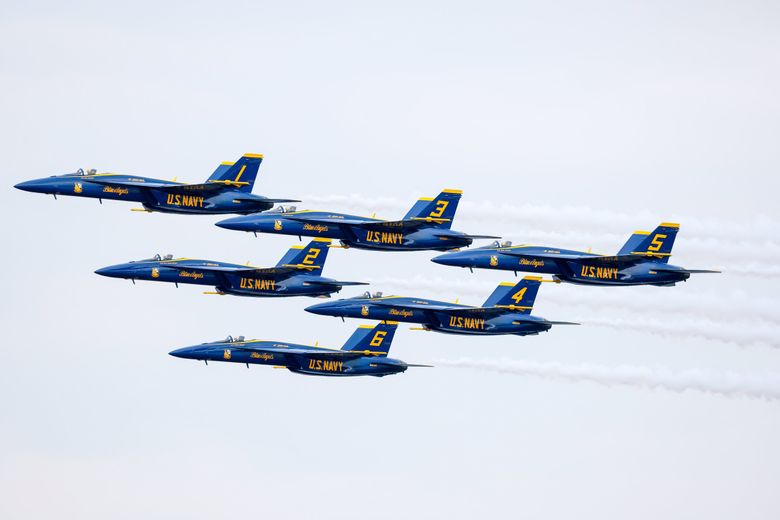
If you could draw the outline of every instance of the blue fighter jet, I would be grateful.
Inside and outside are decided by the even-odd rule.
[[[397,322],[382,322],[375,326],[361,326],[352,335],[340,350],[275,341],[245,340],[243,336],[174,350],[169,355],[181,358],[208,361],[225,361],[238,363],[268,365],[289,370],[298,374],[341,377],[352,376],[370,376],[381,377],[403,372],[409,367],[426,367],[430,365],[415,365],[387,357],[397,326]]]
[[[511,242],[499,243],[466,251],[448,253],[433,258],[432,261],[444,265],[468,268],[480,268],[552,274],[554,280],[587,285],[621,286],[638,285],[672,286],[681,281],[687,281],[691,274],[704,273],[716,273],[720,271],[687,269],[667,264],[680,225],[675,223],[661,223],[653,232],[635,231],[614,257],[583,252],[540,246],[512,246]]]
[[[320,236],[340,240],[342,246],[374,250],[391,251],[448,250],[469,246],[474,239],[499,237],[480,235],[471,235],[450,229],[462,191],[446,189],[437,197],[419,199],[401,220],[390,221],[344,214],[319,211],[298,211],[294,208],[279,208],[266,214],[258,214],[231,218],[218,222],[217,226],[227,229],[257,233],[271,233],[302,236]]]
[[[102,204],[103,199],[119,200],[142,203],[143,207],[140,211],[191,214],[245,214],[269,210],[275,203],[298,202],[292,199],[271,199],[251,193],[263,156],[258,154],[245,154],[235,163],[223,162],[204,183],[192,184],[110,173],[98,173],[94,170],[82,171],[23,182],[14,186],[20,190],[53,195],[56,199],[58,195],[98,198]]]
[[[344,299],[311,306],[304,310],[312,313],[329,316],[374,319],[388,319],[421,324],[423,329],[446,333],[480,335],[497,335],[501,334],[532,335],[548,330],[555,324],[575,324],[570,322],[557,322],[530,315],[541,281],[540,277],[529,276],[516,283],[501,283],[488,298],[481,307],[476,307],[418,298],[366,293],[360,297]]]
[[[340,281],[321,276],[328,253],[330,239],[315,239],[306,246],[293,246],[280,260],[275,267],[263,268],[212,261],[183,258],[174,259],[171,255],[162,258],[158,255],[150,259],[115,265],[99,269],[95,272],[103,276],[136,280],[171,282],[176,284],[183,283],[214,286],[217,292],[208,294],[227,294],[252,297],[327,296],[341,290],[343,286],[368,285],[363,282]]]

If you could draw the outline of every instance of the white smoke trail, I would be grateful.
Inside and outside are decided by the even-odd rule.
[[[581,206],[555,206],[536,204],[510,204],[503,202],[461,200],[459,207],[459,218],[488,219],[492,222],[503,218],[535,225],[545,222],[556,225],[555,229],[566,229],[572,227],[607,230],[627,238],[628,233],[639,227],[654,225],[664,218],[645,210],[627,213]],[[756,215],[747,222],[709,218],[705,220],[691,216],[676,216],[693,235],[702,238],[732,239],[749,241],[764,242],[769,238],[776,238],[780,229],[780,222],[765,215]],[[305,202],[317,205],[337,205],[344,209],[386,213],[385,217],[399,218],[412,204],[417,197],[402,199],[390,197],[369,197],[354,193],[341,195],[311,195],[304,197]],[[667,222],[672,217],[666,217]]]
[[[696,391],[728,397],[745,397],[775,401],[780,400],[780,374],[746,375],[729,372],[718,372],[701,369],[691,369],[677,372],[666,369],[623,365],[612,367],[590,364],[566,365],[555,362],[542,362],[523,360],[476,360],[463,358],[455,360],[440,360],[432,363],[436,366],[451,368],[470,369],[575,382],[590,382],[608,386],[627,386],[654,390],[658,389],[674,392]]]
[[[663,337],[678,338],[694,338],[735,344],[741,346],[762,345],[780,349],[780,338],[777,327],[746,323],[736,320],[725,322],[691,319],[687,317],[679,319],[656,320],[644,318],[611,317],[607,319],[600,317],[588,317],[584,315],[574,318],[585,326],[595,326],[619,330],[632,330]]]
[[[563,306],[585,307],[601,317],[605,309],[616,309],[645,316],[656,314],[663,316],[684,314],[706,320],[724,321],[723,320],[780,325],[780,299],[753,295],[743,291],[720,292],[696,290],[647,287],[641,294],[632,289],[610,288],[591,290],[587,288],[577,291],[559,291],[552,283],[550,287],[543,287],[537,300],[537,306],[551,304]],[[489,282],[473,278],[446,279],[441,277],[424,277],[419,275],[405,278],[387,277],[373,277],[365,276],[379,291],[384,287],[398,288],[407,291],[417,290],[416,297],[428,294],[442,295],[448,299],[467,297],[472,301],[463,303],[481,304],[495,287]],[[674,298],[669,298],[669,291],[674,291]]]
[[[554,246],[581,249],[590,247],[599,252],[615,253],[634,229],[655,226],[662,218],[647,211],[624,213],[580,206],[555,207],[542,205],[462,201],[460,205],[459,220],[467,231],[495,234],[520,243],[541,243]],[[690,258],[708,264],[692,268],[712,268],[712,264],[738,275],[780,278],[780,270],[773,267],[780,263],[780,244],[777,240],[780,222],[765,216],[758,215],[745,222],[717,219],[704,219],[688,216],[678,216],[688,234],[685,240],[684,252],[686,261]],[[367,213],[379,212],[382,217],[398,218],[410,207],[414,197],[404,200],[388,197],[366,197],[356,194],[330,196],[314,195],[305,197],[307,203],[326,206],[338,206],[340,210]],[[747,257],[755,264],[743,265]],[[471,230],[472,225],[480,229]]]
[[[596,291],[569,291],[565,294],[544,288],[537,300],[537,308],[541,301],[556,306],[555,315],[543,314],[549,319],[581,322],[585,326],[594,326],[618,330],[632,330],[661,337],[705,340],[747,346],[759,345],[780,348],[780,316],[777,299],[757,297],[738,291],[728,294],[701,291],[676,293],[674,298],[668,298],[668,288],[648,288],[651,292],[640,296],[636,292],[626,293],[619,289]],[[483,282],[414,276],[407,278],[368,278],[374,288],[398,288],[416,293],[411,296],[444,295],[445,301],[467,296],[471,301],[461,303],[481,304],[493,290],[492,286]]]

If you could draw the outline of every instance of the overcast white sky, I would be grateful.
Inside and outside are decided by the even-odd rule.
[[[343,3],[283,3],[41,3],[3,2],[0,8],[0,138],[5,162],[0,202],[3,220],[0,375],[0,516],[4,518],[204,518],[259,515],[270,518],[448,518],[776,519],[780,508],[780,398],[778,140],[780,133],[780,9],[776,2],[441,2]],[[547,284],[541,288],[535,314],[585,323],[534,337],[469,338],[411,331],[402,324],[390,354],[406,361],[510,366],[512,373],[441,366],[386,378],[309,378],[266,368],[214,363],[208,367],[166,355],[173,348],[234,335],[340,346],[358,324],[303,313],[313,299],[270,300],[204,296],[199,288],[103,279],[92,273],[98,267],[159,253],[265,265],[274,263],[296,239],[233,233],[212,226],[218,218],[132,213],[128,204],[34,195],[11,188],[17,181],[85,168],[202,182],[220,161],[234,160],[246,151],[266,154],[254,193],[304,199],[303,207],[400,217],[415,198],[447,187],[465,190],[455,229],[556,246],[615,252],[631,231],[669,220],[682,222],[673,262],[692,268],[724,268],[724,275],[700,276],[676,288],[594,288]],[[337,278],[374,281],[373,290],[480,303],[508,273],[469,272],[430,264],[431,253],[390,254],[334,249],[324,272]]]

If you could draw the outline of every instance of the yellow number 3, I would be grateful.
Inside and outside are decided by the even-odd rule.
[[[440,218],[448,206],[449,202],[445,200],[439,200],[436,204],[436,209],[431,212],[429,216],[435,218]]]

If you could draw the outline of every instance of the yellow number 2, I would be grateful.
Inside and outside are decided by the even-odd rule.
[[[303,264],[308,265],[313,265],[313,261],[317,258],[320,253],[320,249],[314,248],[312,248],[302,261]]]

